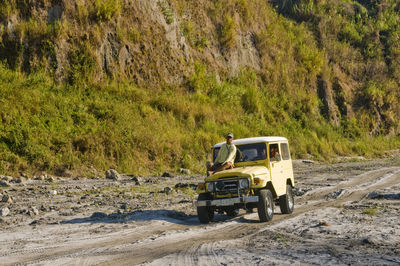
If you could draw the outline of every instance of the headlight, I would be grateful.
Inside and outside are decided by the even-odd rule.
[[[239,186],[241,189],[245,189],[249,188],[249,179],[240,179],[239,182]]]
[[[214,190],[214,186],[216,185],[212,182],[208,183],[207,184],[207,189],[209,192],[213,192]]]

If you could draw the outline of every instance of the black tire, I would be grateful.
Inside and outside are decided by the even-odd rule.
[[[197,209],[198,218],[200,222],[201,223],[206,224],[213,220],[214,216],[214,211],[213,207],[205,206],[198,206]],[[211,199],[209,195],[207,194],[199,194],[198,199],[199,200],[207,200]]]
[[[274,212],[274,206],[273,197],[271,191],[267,189],[263,189],[259,191],[259,199],[257,208],[258,210],[258,215],[261,223],[262,222],[267,222],[271,220],[272,220]]]
[[[282,213],[285,214],[289,214],[293,212],[294,208],[294,198],[292,189],[291,185],[287,185],[286,194],[279,197],[279,205]]]

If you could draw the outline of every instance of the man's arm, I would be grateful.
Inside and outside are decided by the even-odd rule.
[[[220,162],[222,163],[224,159],[222,158],[223,152],[224,154],[223,148],[224,150],[224,145],[222,145],[219,150],[216,158],[214,162],[216,163]]]

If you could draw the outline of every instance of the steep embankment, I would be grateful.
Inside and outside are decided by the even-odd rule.
[[[141,173],[156,172],[166,168],[190,167],[195,170],[202,169],[208,147],[230,130],[238,137],[261,135],[285,135],[291,140],[293,156],[301,157],[329,158],[336,155],[359,154],[368,155],[399,147],[400,117],[399,92],[400,70],[400,4],[393,0],[375,1],[250,1],[246,0],[214,1],[148,0],[126,1],[119,0],[71,1],[54,0],[26,1],[4,0],[0,8],[0,58],[3,62],[0,68],[0,172],[13,172],[34,169],[61,171],[68,168],[96,175],[95,169],[115,167],[122,171]]]

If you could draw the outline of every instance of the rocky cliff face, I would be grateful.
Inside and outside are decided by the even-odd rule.
[[[261,67],[260,54],[256,46],[256,34],[250,30],[239,31],[232,42],[233,49],[226,48],[219,43],[218,36],[219,26],[206,14],[206,10],[197,11],[197,24],[189,22],[195,29],[188,30],[201,32],[202,36],[189,36],[183,26],[192,14],[188,13],[179,16],[173,5],[167,1],[151,0],[125,1],[43,1],[27,1],[23,4],[10,4],[10,12],[2,16],[2,40],[3,46],[0,52],[0,58],[7,61],[10,66],[17,67],[29,72],[43,66],[54,71],[55,77],[60,81],[70,78],[71,69],[87,64],[98,79],[102,79],[106,76],[127,77],[142,86],[154,86],[163,82],[177,84],[183,84],[191,72],[194,62],[201,61],[211,70],[233,76],[243,67],[247,66],[259,71]],[[203,44],[198,44],[196,38],[204,38]],[[240,22],[240,17],[232,18]]]
[[[375,7],[373,2],[362,1],[351,4],[338,2],[323,10],[330,3],[307,1],[285,1],[285,6],[266,1],[250,1],[242,0],[220,1],[140,0],[98,0],[94,1],[86,0],[73,1],[59,0],[20,1],[6,0],[1,8],[0,58],[12,68],[28,72],[46,70],[59,82],[100,81],[108,79],[127,80],[142,88],[169,86],[180,86],[193,90],[190,80],[196,70],[195,64],[205,65],[207,73],[223,80],[235,78],[242,69],[252,69],[271,90],[305,91],[320,98],[319,112],[335,126],[352,119],[359,119],[371,134],[400,134],[399,83],[399,47],[397,34],[399,17],[390,17],[395,21],[385,28],[375,29],[371,21],[376,18],[382,18],[399,10],[399,4],[389,0]],[[360,21],[360,26],[349,23],[354,19]],[[279,17],[279,12],[288,18]]]

